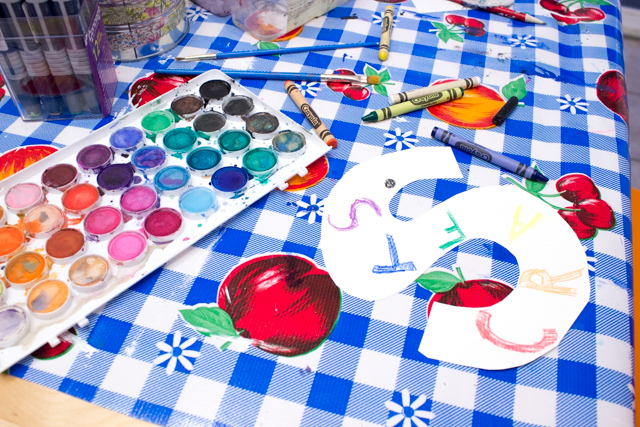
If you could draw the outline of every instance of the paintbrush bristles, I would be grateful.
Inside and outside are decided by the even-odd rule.
[[[376,85],[377,85],[381,83],[381,79],[380,76],[367,76],[367,84]]]

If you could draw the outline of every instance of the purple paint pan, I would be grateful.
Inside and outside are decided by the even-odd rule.
[[[76,160],[78,165],[83,171],[93,173],[99,173],[102,169],[110,164],[113,160],[113,153],[109,147],[99,144],[93,144],[95,145],[90,145],[82,149],[77,155]]]
[[[130,163],[124,164],[113,164],[106,167],[98,174],[97,179],[98,186],[103,190],[105,194],[114,195],[120,194],[132,185],[134,180],[134,170]]]
[[[9,305],[0,307],[0,348],[8,348],[19,342],[29,331],[29,319],[25,310],[18,306]]]

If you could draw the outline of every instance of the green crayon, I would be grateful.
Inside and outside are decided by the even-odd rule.
[[[392,105],[389,107],[373,111],[363,117],[362,120],[366,122],[375,122],[387,119],[412,112],[417,110],[422,109],[460,98],[464,95],[464,90],[461,88],[455,88],[417,98],[404,102]]]

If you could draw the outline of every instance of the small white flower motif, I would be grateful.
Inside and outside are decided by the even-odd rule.
[[[435,414],[429,411],[419,409],[427,400],[426,395],[420,395],[412,404],[410,401],[410,393],[408,389],[404,389],[401,393],[402,399],[402,405],[391,401],[384,402],[388,410],[397,413],[386,421],[386,427],[392,427],[397,425],[403,421],[402,427],[410,427],[414,424],[419,427],[427,427],[427,424],[421,419],[426,419],[430,420],[435,418]]]
[[[196,337],[189,338],[185,342],[181,343],[181,331],[176,331],[173,336],[172,346],[162,341],[155,344],[160,351],[165,352],[152,361],[153,365],[159,365],[169,359],[169,362],[166,368],[167,375],[172,375],[176,368],[178,360],[184,368],[190,371],[194,368],[193,363],[186,358],[196,358],[200,356],[199,351],[189,350],[187,349],[197,341]]]
[[[196,5],[193,5],[186,10],[186,14],[189,20],[194,21],[202,20],[206,20],[207,17],[211,16],[210,12],[201,7]]]
[[[319,91],[321,87],[319,83],[314,81],[306,82],[308,81],[303,81],[299,84],[295,84],[300,92],[303,96],[308,95],[312,97],[316,97],[317,96],[317,92]]]
[[[396,151],[413,148],[414,144],[418,142],[417,138],[413,137],[413,131],[408,131],[403,134],[400,128],[396,128],[395,131],[391,131],[383,135],[388,139],[384,144],[385,147],[395,148]]]
[[[372,15],[372,19],[371,23],[375,25],[381,25],[383,18],[384,12],[377,12]],[[394,27],[397,23],[397,16],[394,15],[393,21],[393,25]]]
[[[512,44],[512,47],[519,47],[522,49],[526,49],[526,47],[537,47],[538,41],[530,35],[520,36],[522,35],[517,35],[509,40]]]
[[[579,110],[586,112],[587,110],[588,103],[580,98],[582,97],[577,97],[572,99],[568,93],[564,98],[558,98],[557,101],[561,103],[560,110],[568,110],[574,115],[578,112],[576,111]]]
[[[318,198],[315,193],[307,198],[305,195],[301,201],[296,202],[296,205],[299,207],[295,217],[302,218],[308,215],[308,223],[313,224],[316,220],[317,217],[323,217],[324,200]],[[307,199],[308,203],[303,200]]]

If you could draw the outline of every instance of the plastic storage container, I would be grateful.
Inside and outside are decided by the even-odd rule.
[[[117,81],[114,65],[100,11],[96,0],[63,0],[41,1],[1,0],[0,5],[0,30],[3,36],[0,40],[0,69],[12,98],[24,120],[33,121],[107,117],[110,113]]]
[[[241,4],[234,4],[232,15],[233,21],[235,25],[250,33],[255,37],[263,41],[272,41],[315,18],[323,15],[338,6],[344,4],[348,0],[242,0]]]

